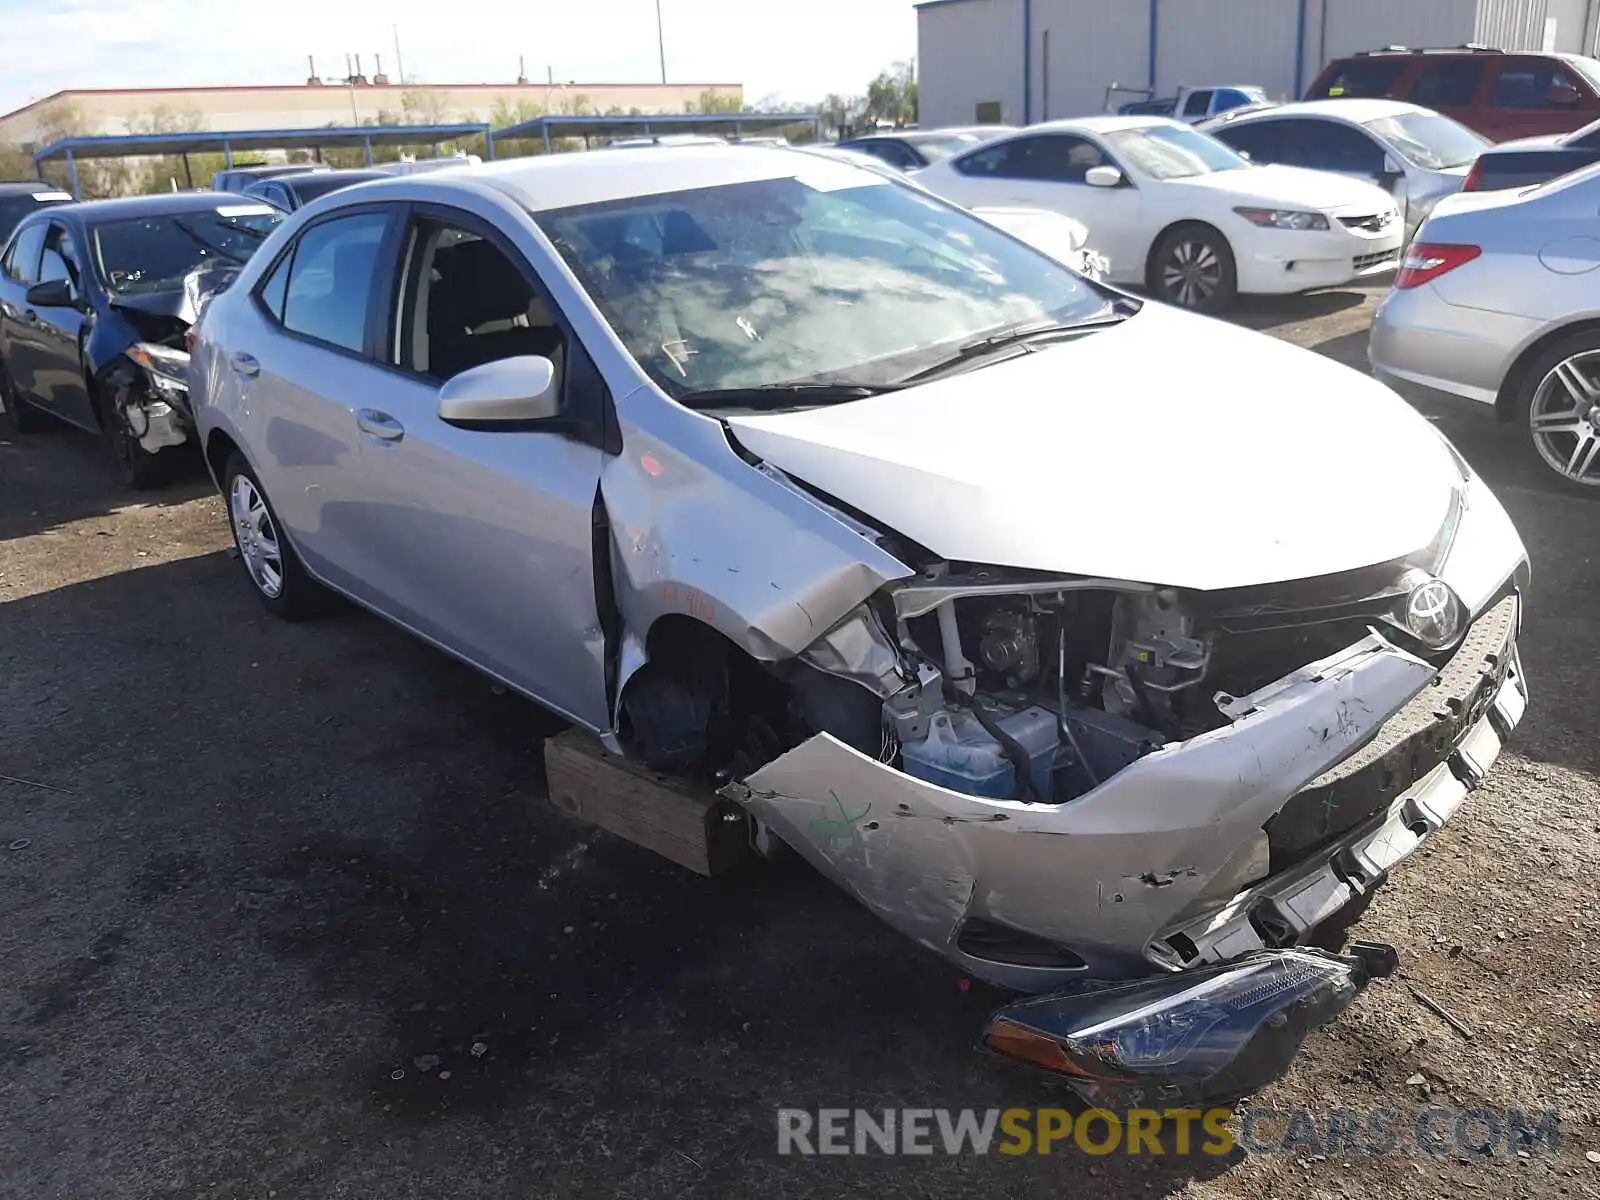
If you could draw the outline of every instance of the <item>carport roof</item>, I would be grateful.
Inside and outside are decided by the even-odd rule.
[[[261,149],[329,148],[375,146],[422,145],[488,133],[490,127],[482,122],[432,125],[366,126],[266,130],[202,131],[148,134],[78,136],[59,139],[37,150],[33,156],[38,164],[51,159],[151,156]]]
[[[727,114],[664,114],[593,116],[554,115],[538,117],[493,131],[489,136],[492,141],[546,137],[618,137],[689,132],[716,134],[737,134],[800,124],[819,125],[820,116],[808,113],[731,113]]]

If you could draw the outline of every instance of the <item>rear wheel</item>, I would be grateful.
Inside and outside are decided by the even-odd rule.
[[[45,418],[28,403],[20,398],[11,378],[8,366],[0,360],[0,405],[3,405],[5,426],[12,433],[22,435],[37,432]]]
[[[1202,313],[1217,313],[1229,307],[1237,297],[1237,277],[1234,256],[1226,240],[1218,231],[1202,225],[1186,225],[1167,231],[1152,253],[1147,272],[1147,285],[1152,294],[1165,302]]]
[[[1522,374],[1515,412],[1537,460],[1568,490],[1600,498],[1600,331],[1587,331],[1562,339],[1539,354]]]
[[[268,610],[287,620],[299,620],[325,608],[328,593],[309,576],[286,537],[257,477],[239,454],[231,456],[223,476],[223,492],[228,505],[230,525],[239,557],[254,590]]]

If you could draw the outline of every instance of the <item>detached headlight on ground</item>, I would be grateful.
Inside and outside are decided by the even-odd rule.
[[[1259,227],[1303,231],[1324,231],[1330,228],[1328,218],[1320,213],[1304,211],[1247,207],[1236,207],[1233,211]]]
[[[127,352],[128,357],[145,371],[156,394],[163,397],[173,396],[187,401],[188,394],[188,370],[190,358],[186,352],[150,343],[135,343]]]
[[[1340,1015],[1371,979],[1391,975],[1397,963],[1392,947],[1355,942],[1348,957],[1310,949],[1262,950],[1226,963],[1133,982],[1110,984],[1087,983],[1050,995],[1019,1001],[994,1012],[982,1043],[988,1050],[1062,1076],[1089,1103],[1113,1109],[1159,1104],[1222,1104],[1255,1091],[1282,1075],[1308,1033]]]

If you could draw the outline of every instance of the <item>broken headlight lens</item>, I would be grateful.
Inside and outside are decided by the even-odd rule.
[[[190,358],[186,352],[150,343],[136,343],[127,350],[127,357],[143,369],[158,395],[166,395],[175,391],[185,398],[188,392],[188,370]]]
[[[1282,1075],[1308,1033],[1338,1016],[1371,979],[1393,971],[1393,950],[1370,946],[1347,958],[1309,949],[1262,950],[1222,964],[1150,979],[1114,984],[1084,983],[1058,993],[1019,1001],[994,1012],[982,1043],[993,1052],[1061,1075],[1089,1103],[1112,1109],[1157,1104],[1223,1104],[1249,1094]]]

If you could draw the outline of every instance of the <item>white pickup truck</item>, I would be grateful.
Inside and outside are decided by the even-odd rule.
[[[1217,85],[1204,87],[1181,86],[1175,97],[1134,101],[1120,105],[1118,112],[1124,115],[1155,115],[1171,117],[1191,124],[1237,108],[1269,103],[1264,89],[1254,85]]]

